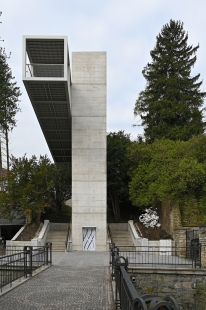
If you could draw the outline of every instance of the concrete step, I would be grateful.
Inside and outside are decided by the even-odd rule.
[[[129,237],[132,235],[128,234],[123,234],[125,233],[117,234],[113,234],[112,232],[112,236],[117,237],[121,236],[122,237]]]
[[[128,246],[133,246],[133,244],[130,232],[128,231],[112,230],[112,236],[113,242],[114,242],[116,246],[121,246],[119,247],[124,246],[126,248]]]
[[[46,242],[51,242],[52,244],[52,251],[55,252],[64,252],[65,250],[65,244],[67,233],[67,231],[58,231],[54,230],[56,231],[49,231],[48,233]]]

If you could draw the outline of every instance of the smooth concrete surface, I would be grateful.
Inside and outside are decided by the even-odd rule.
[[[124,231],[128,231],[128,223],[109,223],[109,227],[110,226],[112,230]]]
[[[72,96],[72,246],[73,250],[82,250],[82,227],[96,227],[96,251],[106,251],[106,52],[74,52],[72,55],[72,84],[71,88]]]
[[[63,230],[62,231],[68,230],[68,228],[69,224],[67,223],[51,223],[50,221],[49,226],[49,230],[52,231],[56,231],[54,230],[59,231]]]

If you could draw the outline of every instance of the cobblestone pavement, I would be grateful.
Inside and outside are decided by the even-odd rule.
[[[114,306],[109,269],[109,252],[75,252],[55,253],[54,251],[53,256],[53,266],[52,266],[6,294],[0,297],[0,309],[7,310],[40,310],[44,309],[51,310],[55,309],[66,310],[113,310]]]

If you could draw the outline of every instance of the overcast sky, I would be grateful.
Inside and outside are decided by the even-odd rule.
[[[70,55],[74,51],[107,51],[107,131],[115,131],[124,130],[134,138],[143,132],[142,127],[133,127],[133,123],[138,123],[139,119],[134,119],[133,111],[134,105],[140,91],[144,89],[145,81],[141,73],[143,68],[150,60],[150,50],[154,48],[157,35],[165,24],[171,19],[184,21],[184,28],[189,34],[189,44],[196,45],[201,44],[197,54],[197,61],[192,74],[200,73],[203,80],[202,90],[206,88],[206,38],[205,34],[206,24],[205,14],[206,10],[206,1],[200,0],[193,1],[183,0],[146,0],[142,1],[134,0],[17,0],[0,0],[0,8],[2,12],[0,28],[0,35],[4,42],[0,42],[1,46],[5,47],[7,53],[12,52],[11,57],[8,61],[16,81],[22,92],[20,105],[22,112],[17,115],[17,127],[12,131],[10,149],[15,157],[23,156],[25,152],[29,157],[35,153],[37,156],[50,153],[28,97],[22,81],[22,35],[64,35],[68,36]]]

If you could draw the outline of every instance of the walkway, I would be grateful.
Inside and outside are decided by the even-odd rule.
[[[0,309],[9,310],[41,310],[45,309],[50,310],[56,309],[63,310],[113,310],[114,308],[109,269],[109,252],[76,252],[54,253],[53,251],[53,266],[47,269],[1,297],[0,298]]]

